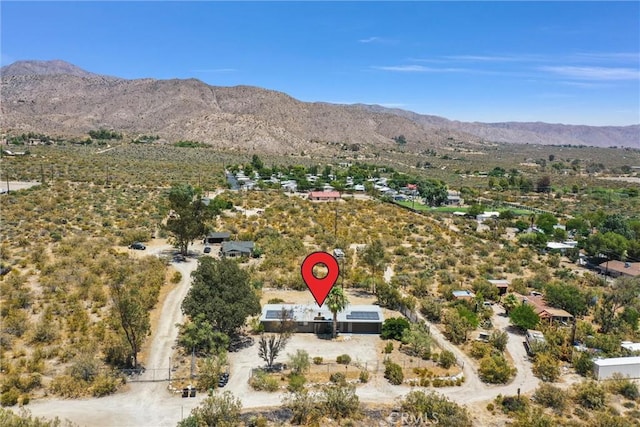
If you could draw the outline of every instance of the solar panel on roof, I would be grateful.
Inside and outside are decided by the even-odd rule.
[[[377,312],[363,311],[353,311],[345,317],[349,320],[379,320],[379,313]]]
[[[265,319],[281,319],[282,317],[282,310],[267,310],[265,315]],[[291,318],[293,317],[293,313],[294,312],[290,311],[288,313],[288,317]]]

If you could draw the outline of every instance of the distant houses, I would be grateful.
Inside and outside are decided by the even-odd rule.
[[[339,192],[335,191],[313,191],[308,193],[308,199],[314,201],[333,201],[340,200],[341,197]]]

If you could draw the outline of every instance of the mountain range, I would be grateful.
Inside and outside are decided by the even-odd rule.
[[[407,141],[406,149],[415,151],[459,144],[516,143],[565,145],[610,146],[640,148],[640,125],[602,127],[539,123],[486,123],[453,121],[440,117],[374,105],[343,105],[320,102],[301,102],[284,93],[250,86],[221,87],[208,85],[198,79],[125,79],[91,73],[64,61],[19,61],[0,69],[1,86],[0,125],[3,133],[21,133],[30,131],[62,136],[86,136],[88,131],[100,128],[112,129],[132,137],[143,135],[157,135],[164,141],[192,140],[206,143],[222,149],[243,151],[247,150],[283,154],[313,153],[337,149],[374,150],[394,147],[400,134]]]

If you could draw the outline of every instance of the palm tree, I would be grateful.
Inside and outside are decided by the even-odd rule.
[[[349,303],[348,299],[344,293],[342,288],[334,286],[331,290],[326,299],[325,303],[329,309],[332,313],[333,318],[332,337],[335,338],[337,334],[337,313],[345,309]]]

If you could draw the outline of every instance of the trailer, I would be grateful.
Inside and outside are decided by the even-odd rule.
[[[624,357],[600,359],[594,360],[594,371],[595,377],[599,380],[607,379],[611,378],[615,373],[632,379],[640,378],[640,356],[636,356],[634,357]]]

